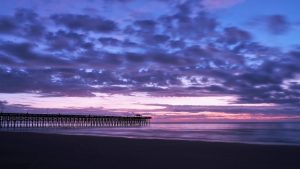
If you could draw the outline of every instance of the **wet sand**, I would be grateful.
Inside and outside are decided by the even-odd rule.
[[[217,143],[193,141],[158,140],[117,138],[84,136],[70,136],[50,134],[22,133],[12,132],[0,132],[0,169],[300,169],[300,146],[262,145],[257,145],[230,143]]]

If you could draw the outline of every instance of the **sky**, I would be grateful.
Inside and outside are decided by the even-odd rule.
[[[151,116],[155,122],[200,122],[223,121],[300,121],[300,13],[298,9],[300,1],[295,0],[204,0],[48,0],[1,0],[0,11],[0,107],[2,112],[62,113],[77,114],[120,115],[130,116],[136,114]]]

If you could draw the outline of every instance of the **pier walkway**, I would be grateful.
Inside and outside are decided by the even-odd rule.
[[[107,116],[85,115],[76,115],[54,114],[39,114],[17,113],[0,113],[0,128],[43,128],[41,127],[48,128],[52,128],[69,127],[73,128],[86,127],[134,127],[145,126],[149,124],[151,117],[145,116]]]

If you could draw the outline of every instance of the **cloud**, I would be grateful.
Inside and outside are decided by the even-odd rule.
[[[0,106],[2,106],[8,103],[6,102],[8,101],[3,100],[5,101],[1,100],[0,101]]]
[[[294,23],[290,22],[285,16],[281,15],[268,15],[264,16],[260,16],[252,20],[251,25],[255,26],[259,26],[262,27],[271,34],[276,35],[281,35],[286,33],[291,30],[292,26],[293,28]]]
[[[68,61],[53,56],[53,54],[47,54],[39,52],[38,53],[35,49],[36,45],[34,44],[25,42],[21,43],[10,42],[8,41],[9,42],[4,42],[0,43],[0,49],[3,54],[15,59],[15,66],[20,66],[22,65],[28,67],[42,67],[46,65],[50,66],[53,65],[57,66],[58,65],[69,65]]]
[[[267,25],[268,30],[272,33],[275,34],[282,34],[288,31],[290,27],[290,23],[289,22],[284,16],[280,15],[273,15],[269,16],[266,16],[265,20]]]
[[[205,112],[209,112],[230,113],[235,113],[237,114],[242,113],[260,114],[281,115],[298,115],[298,112],[297,107],[289,106],[240,106],[236,105],[224,106],[202,106],[182,105],[177,105],[157,104],[153,104],[153,105],[165,107],[165,111],[170,112],[188,112],[192,114],[194,113]]]
[[[91,92],[92,88],[82,82],[81,78],[76,74],[77,70],[71,69],[58,70],[46,69],[40,70],[42,69],[36,70],[35,69],[29,70],[24,70],[12,69],[8,71],[2,68],[0,71],[1,76],[0,79],[3,83],[0,84],[0,93],[38,93],[42,94],[46,97],[51,96],[79,96],[83,97],[88,96],[95,96]]]
[[[31,10],[27,9],[17,9],[14,15],[12,16],[0,16],[0,34],[5,34],[18,35],[22,37],[33,39],[35,39],[39,38],[44,35],[46,29],[44,25],[42,20],[39,18],[38,14]]]
[[[121,43],[121,41],[117,39],[110,37],[100,37],[98,40],[100,41],[102,45],[111,46],[119,46]]]
[[[51,18],[56,24],[64,26],[69,29],[72,30],[95,31],[93,32],[112,32],[117,30],[118,29],[117,25],[114,21],[100,17],[93,17],[88,15],[72,14],[54,14],[56,15],[52,15]]]
[[[155,29],[156,23],[155,21],[151,20],[138,20],[134,22],[134,25],[140,29],[142,31],[153,31]]]
[[[250,32],[234,26],[226,27],[219,23],[216,18],[203,10],[195,12],[194,6],[187,3],[173,6],[174,12],[162,14],[156,18],[146,19],[133,19],[125,22],[113,20],[96,15],[68,14],[57,14],[41,17],[32,10],[17,10],[14,15],[0,16],[0,30],[2,35],[0,39],[0,93],[39,93],[45,97],[56,96],[70,96],[93,97],[98,92],[110,94],[117,93],[126,95],[136,92],[143,92],[153,96],[182,96],[233,95],[237,97],[236,103],[267,103],[300,105],[299,101],[300,95],[298,78],[300,70],[298,65],[300,64],[299,50],[295,49],[289,52],[285,52],[280,49],[265,46],[254,41]],[[41,34],[29,33],[29,28],[33,25],[42,25]],[[278,18],[271,25],[281,25]]]
[[[2,33],[9,32],[13,31],[16,27],[16,26],[12,19],[8,17],[2,16],[0,19],[0,32]]]
[[[252,38],[250,33],[244,30],[239,29],[235,27],[229,27],[224,29],[224,36],[222,40],[224,40],[226,43],[231,44],[242,43],[246,41],[250,41],[251,39]]]
[[[84,36],[86,35],[82,34],[73,32],[68,32],[61,30],[60,30],[56,32],[50,32],[46,34],[45,39],[47,41],[48,45],[49,51],[59,51],[66,50],[72,52],[74,52],[79,48],[77,47],[82,48],[88,49],[89,48],[93,48],[93,44],[90,43],[85,41]]]
[[[180,9],[176,14],[172,15],[165,15],[160,17],[160,22],[165,28],[165,29],[164,33],[169,34],[173,36],[181,37],[182,39],[187,38],[200,38],[205,36],[209,36],[213,35],[215,31],[218,26],[218,24],[217,20],[206,13],[204,12],[199,12],[196,16],[192,17],[187,14],[189,13],[182,12]]]
[[[210,10],[222,9],[223,8],[228,8],[238,4],[244,1],[245,0],[204,0],[201,2],[204,7]]]

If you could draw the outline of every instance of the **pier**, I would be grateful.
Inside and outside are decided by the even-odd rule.
[[[95,127],[139,127],[149,125],[151,117],[145,116],[108,116],[86,115],[74,115],[52,114],[39,114],[17,113],[0,113],[0,128],[72,128]]]

